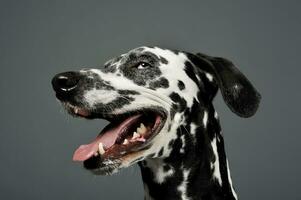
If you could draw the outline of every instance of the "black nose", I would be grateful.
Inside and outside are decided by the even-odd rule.
[[[58,97],[61,98],[65,97],[71,94],[77,89],[80,78],[81,77],[79,72],[75,72],[69,71],[71,72],[66,72],[55,75],[53,79],[52,80],[52,84],[53,88],[56,92]]]

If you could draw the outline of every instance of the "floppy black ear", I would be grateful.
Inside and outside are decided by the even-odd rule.
[[[200,59],[202,59],[208,63],[210,67],[206,70],[210,70],[221,91],[224,100],[232,112],[236,113],[239,117],[250,117],[255,114],[258,108],[260,102],[261,96],[246,77],[236,68],[232,62],[226,59],[218,57],[212,57],[204,54],[198,53],[195,55]]]

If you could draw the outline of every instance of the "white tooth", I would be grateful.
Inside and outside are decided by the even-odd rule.
[[[143,123],[141,123],[140,126],[141,128],[145,128],[145,127]]]
[[[95,151],[94,156],[98,156],[98,152],[96,152]]]
[[[140,127],[141,133],[145,133],[147,129],[146,128],[142,122],[140,125]]]
[[[134,132],[133,135],[132,139],[135,139],[140,137],[140,134],[136,132]]]
[[[102,156],[105,152],[105,151],[102,143],[100,141],[99,146],[99,152]]]
[[[137,132],[141,134],[144,134],[146,132],[146,128],[143,124],[141,127],[141,124],[139,128],[137,128]]]
[[[123,145],[125,145],[129,144],[129,142],[126,138],[123,142]]]
[[[142,133],[142,130],[139,126],[136,131],[138,132],[136,133]]]
[[[74,111],[76,115],[78,112],[78,108],[75,108]]]

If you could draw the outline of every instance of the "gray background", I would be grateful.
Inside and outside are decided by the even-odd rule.
[[[220,115],[234,184],[241,199],[247,200],[260,199],[287,199],[294,200],[301,199],[300,189],[300,129],[300,94],[299,90],[301,29],[300,1],[178,1],[118,1],[5,1],[0,0],[0,57],[1,77],[0,82],[1,102],[0,169],[0,199],[143,199],[143,190],[138,167],[132,167],[110,177],[95,176],[82,169],[80,164],[73,163],[71,159],[74,149],[80,144],[91,141],[104,125],[105,121],[98,120],[90,121],[74,119],[66,114],[55,99],[50,83],[52,76],[59,72],[91,66],[99,66],[110,58],[141,45],[152,45],[195,52],[201,52],[226,57],[235,62],[262,94],[263,98],[259,111],[253,118],[243,119],[231,113],[222,100],[220,93],[215,100],[216,109]]]

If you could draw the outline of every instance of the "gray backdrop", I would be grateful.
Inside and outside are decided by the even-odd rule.
[[[219,94],[215,100],[215,105],[220,116],[234,183],[240,199],[248,200],[261,199],[281,200],[285,199],[296,200],[301,198],[300,189],[300,129],[300,110],[299,73],[301,24],[300,1],[212,1],[122,1],[116,2],[110,1],[6,1],[0,0],[0,41],[1,90],[0,178],[0,199],[134,199],[143,199],[143,189],[139,170],[137,166],[124,170],[116,175],[109,177],[94,176],[83,169],[81,165],[72,162],[73,151],[80,144],[91,141],[105,124],[102,120],[89,121],[73,118],[67,115],[56,100],[50,84],[51,78],[58,72],[92,66],[100,66],[108,59],[141,45],[152,45],[195,52],[200,52],[226,57],[235,62],[262,94],[263,98],[259,111],[253,118],[247,119],[240,118],[229,111]]]

